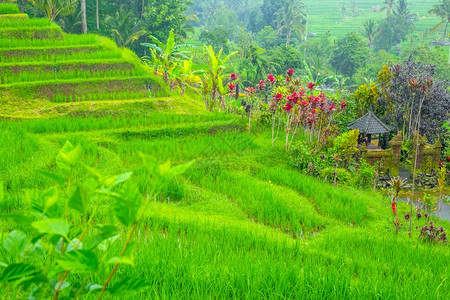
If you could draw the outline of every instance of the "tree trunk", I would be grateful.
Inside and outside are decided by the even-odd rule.
[[[26,7],[28,3],[28,0],[23,0],[21,5],[20,12],[20,13],[24,13]]]
[[[99,0],[96,0],[96,28],[99,29]]]
[[[87,28],[86,11],[86,0],[82,0],[80,1],[81,5],[81,10],[82,16],[81,14],[82,28],[82,32],[83,34],[87,34]]]

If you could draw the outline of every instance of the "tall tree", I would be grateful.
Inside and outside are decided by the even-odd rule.
[[[332,67],[343,74],[347,76],[351,76],[360,68],[365,66],[367,62],[367,58],[369,53],[368,47],[364,41],[360,36],[353,32],[348,34],[347,36],[340,40],[339,39],[337,47],[335,50],[332,57],[331,62]]]
[[[286,45],[290,45],[292,36],[293,33],[297,33],[300,37],[304,34],[305,27],[302,22],[305,15],[303,10],[305,6],[301,0],[285,0],[280,8],[276,13],[277,17],[276,19],[278,27],[278,34],[284,32],[286,37]]]
[[[188,7],[192,5],[192,2],[188,0],[148,0],[148,2],[143,15],[143,21],[142,26],[146,31],[151,32],[154,37],[165,40],[168,36],[170,31],[173,29],[176,35],[182,37],[186,36],[183,25],[188,21],[188,17],[184,14]]]
[[[86,9],[86,0],[80,0],[81,18],[82,28],[82,32],[83,34],[87,34],[87,26]]]
[[[369,44],[369,47],[373,47],[373,39],[380,34],[380,32],[377,23],[372,19],[368,19],[363,26],[361,32],[368,40]]]
[[[146,34],[147,32],[139,28],[140,23],[134,16],[132,12],[125,9],[121,7],[115,14],[114,16],[107,16],[105,19],[105,24],[111,31],[112,35],[119,47],[124,47],[128,46],[137,40],[142,36]]]
[[[388,15],[392,13],[393,12],[393,8],[395,3],[395,0],[384,0],[384,2],[383,2],[385,6],[383,9],[385,10]]]
[[[435,4],[429,12],[430,13],[435,15],[441,18],[443,20],[440,22],[435,26],[431,29],[431,33],[433,33],[437,31],[441,28],[443,28],[442,36],[442,40],[447,38],[447,33],[448,25],[450,21],[450,0],[440,0],[439,4]]]

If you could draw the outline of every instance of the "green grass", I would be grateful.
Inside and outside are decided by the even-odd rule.
[[[382,0],[377,1],[367,0],[356,0],[356,15],[353,17],[352,7],[349,1],[341,1],[323,0],[319,1],[311,0],[306,0],[303,2],[307,5],[309,14],[309,31],[316,33],[318,37],[324,36],[329,30],[331,35],[340,38],[353,31],[360,32],[359,26],[363,25],[366,19],[382,20],[386,14],[384,11],[380,11],[384,6]],[[440,18],[428,14],[428,12],[434,4],[438,4],[438,0],[408,0],[410,10],[418,16],[418,20],[415,21],[416,32],[421,33],[428,31],[440,22]],[[340,8],[343,3],[346,8],[346,14],[343,19]]]
[[[450,257],[447,244],[432,245],[419,241],[417,229],[411,240],[404,229],[397,235],[392,224],[392,213],[389,199],[378,192],[331,185],[300,173],[288,166],[289,159],[280,140],[272,148],[270,130],[261,124],[253,124],[252,134],[246,130],[246,120],[238,116],[206,111],[197,94],[182,97],[171,95],[162,81],[149,69],[143,66],[131,51],[119,49],[108,40],[94,35],[80,36],[64,35],[64,40],[0,40],[0,76],[9,83],[0,85],[0,182],[4,183],[6,197],[0,204],[0,240],[11,230],[18,227],[10,217],[14,214],[26,212],[25,189],[49,189],[54,183],[33,170],[55,171],[57,167],[55,156],[67,140],[83,146],[82,163],[97,168],[104,176],[133,171],[135,180],[142,186],[148,175],[141,171],[140,152],[150,155],[161,161],[170,160],[175,164],[195,160],[194,165],[180,178],[165,189],[161,197],[151,202],[136,232],[137,249],[135,267],[120,265],[112,283],[127,276],[138,276],[151,284],[150,288],[132,299],[229,299],[445,299],[450,287],[448,272]],[[115,223],[109,201],[96,195],[90,205],[100,204],[95,221],[101,223]],[[44,268],[55,258],[53,249],[45,259],[27,257],[26,262]],[[90,177],[80,164],[70,175],[70,182],[78,183]],[[28,297],[32,287],[17,291],[0,290],[3,298]],[[104,282],[111,267],[107,267],[92,278],[92,282]],[[107,260],[121,251],[120,241],[112,244]],[[133,69],[136,74],[108,74],[109,69]],[[70,273],[67,280],[72,283],[79,279],[79,275]],[[435,220],[437,225],[449,228],[450,222]],[[399,204],[400,215],[408,210],[406,205]],[[123,240],[127,231],[121,227],[119,241]],[[4,254],[0,249],[0,261],[4,262]],[[157,91],[150,96],[148,89]],[[60,296],[68,294],[69,287]]]
[[[7,14],[17,14],[19,13],[19,9],[17,5],[16,4],[8,3],[0,3],[0,15]]]

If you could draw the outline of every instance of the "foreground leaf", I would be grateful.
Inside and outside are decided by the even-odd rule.
[[[63,219],[44,219],[44,220],[33,222],[32,225],[35,228],[41,233],[47,234],[51,234],[60,236],[67,237],[69,230],[70,227],[68,223]]]
[[[7,266],[0,276],[0,282],[12,282],[20,279],[24,277],[27,277],[35,275],[39,273],[39,270],[32,266],[28,264],[23,263],[19,263],[17,264],[12,264]]]
[[[67,252],[59,258],[57,259],[57,263],[66,270],[84,273],[96,272],[98,269],[98,261],[97,257],[93,251],[87,250],[77,250],[75,251]]]
[[[138,212],[140,207],[141,207],[142,197],[136,185],[130,182],[126,182],[115,201],[113,205],[113,209],[115,214],[117,218],[123,225],[128,226],[134,223],[137,217]]]
[[[76,147],[71,143],[68,140],[58,154],[56,158],[56,162],[59,168],[66,170],[69,170],[75,165],[82,153],[82,149],[80,145],[76,146]]]
[[[28,239],[26,235],[22,231],[14,230],[7,236],[3,242],[3,247],[11,256],[16,257],[16,258],[21,256],[24,251],[25,250],[28,243]]]

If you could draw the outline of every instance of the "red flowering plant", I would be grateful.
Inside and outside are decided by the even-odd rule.
[[[228,97],[226,102],[226,108],[227,112],[237,111],[239,106],[237,102],[240,96],[240,86],[239,81],[240,75],[237,75],[239,74],[233,72],[229,75],[228,79],[227,92]]]

